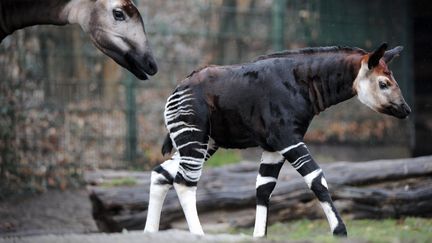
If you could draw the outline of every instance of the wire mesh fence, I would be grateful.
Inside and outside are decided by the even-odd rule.
[[[400,60],[395,62],[395,75],[409,100],[412,89],[410,85],[410,39],[407,33],[409,19],[406,1],[398,0],[391,1],[393,8],[384,8],[390,1],[374,1],[367,4],[355,0],[343,1],[225,0],[207,0],[161,1],[139,0],[138,2],[160,70],[158,74],[145,82],[138,81],[94,48],[84,33],[75,26],[61,27],[43,26],[33,27],[17,32],[3,41],[0,47],[0,87],[1,91],[0,130],[1,137],[0,154],[2,186],[8,188],[28,188],[42,190],[50,186],[64,188],[76,184],[82,171],[91,168],[148,168],[161,161],[160,147],[165,131],[162,114],[165,100],[178,82],[195,69],[208,64],[231,64],[249,61],[260,55],[276,50],[325,45],[347,45],[356,46],[370,50],[383,41],[388,41],[391,46],[399,44],[405,45],[406,49]],[[306,138],[311,143],[398,144],[409,150],[411,138],[410,123],[377,115],[353,101],[336,109],[331,109],[315,120]]]

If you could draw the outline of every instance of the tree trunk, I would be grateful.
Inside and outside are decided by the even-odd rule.
[[[432,156],[411,159],[385,160],[356,163],[341,162],[321,165],[325,174],[336,206],[345,217],[360,218],[380,218],[410,216],[432,216]],[[254,223],[255,197],[255,180],[258,169],[258,163],[240,163],[240,164],[205,170],[198,185],[197,198],[197,205],[202,223],[222,223],[234,226],[250,226]],[[114,232],[124,229],[143,229],[145,224],[150,176],[150,172],[129,172],[99,171],[86,174],[86,180],[89,184],[90,196],[93,206],[93,215],[101,231]],[[277,186],[272,196],[269,217],[269,223],[306,217],[311,218],[320,218],[324,217],[313,195],[296,171],[286,164],[281,172]],[[172,189],[166,197],[161,219],[161,229],[171,228],[178,221],[185,222],[176,193]],[[137,185],[130,187],[119,187],[109,188],[100,186],[100,184],[126,177],[135,179]]]

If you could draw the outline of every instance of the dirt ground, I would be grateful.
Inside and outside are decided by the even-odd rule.
[[[91,207],[87,192],[84,188],[80,190],[60,191],[49,191],[43,194],[16,198],[0,201],[0,237],[11,236],[23,236],[53,234],[80,233],[86,233],[97,232],[97,228],[95,223],[92,218]]]
[[[199,243],[222,242],[249,242],[254,241],[255,243],[268,242],[264,240],[254,240],[248,236],[242,235],[232,235],[224,234],[199,236],[193,235],[186,231],[174,230],[169,230],[161,232],[149,234],[145,234],[141,231],[137,231],[121,233],[107,234],[103,233],[93,234],[75,234],[53,235],[47,235],[28,237],[0,238],[0,243],[78,243],[117,243],[121,242],[136,243],[150,242],[155,243],[178,242]]]
[[[126,232],[113,234],[99,233],[95,224],[92,218],[90,201],[86,189],[81,190],[61,191],[49,191],[40,195],[15,198],[4,201],[0,201],[0,243],[74,243],[76,242],[85,243],[152,242],[154,243],[173,242],[251,242],[251,237],[243,235],[230,235],[224,234],[200,236],[192,235],[188,231],[174,230],[165,231],[154,234],[145,234],[141,231]]]

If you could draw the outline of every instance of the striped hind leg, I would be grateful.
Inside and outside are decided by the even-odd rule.
[[[208,154],[209,147],[208,120],[208,107],[200,92],[196,92],[187,86],[179,86],[168,99],[166,104],[164,113],[166,126],[173,145],[178,152],[176,159],[178,163],[178,169],[173,179],[173,185],[177,193],[187,221],[190,231],[195,234],[204,234],[198,216],[196,208],[196,186],[201,174],[203,164]]]
[[[187,221],[190,232],[194,234],[202,235],[204,234],[198,215],[196,204],[196,196],[197,184],[200,178],[203,164],[218,148],[207,138],[200,138],[182,145],[178,145],[179,148],[180,158],[179,168],[176,176],[174,180],[174,186]]]
[[[173,186],[174,180],[177,174],[179,166],[180,161],[180,157],[178,152],[176,152],[171,159],[168,160],[154,168],[151,175],[151,180],[149,202],[147,218],[145,227],[144,232],[157,232],[159,229],[161,212],[164,200],[169,189]],[[210,141],[205,159],[206,161],[217,151],[218,147],[211,138]]]
[[[151,174],[151,180],[149,198],[149,203],[147,213],[147,217],[144,232],[156,232],[159,230],[161,210],[162,210],[163,203],[167,193],[172,186],[174,181],[174,178],[177,173],[179,164],[179,156],[177,151],[172,158],[159,165],[155,167]]]
[[[333,235],[340,236],[346,236],[347,234],[346,227],[334,205],[328,189],[328,186],[321,168],[318,165],[311,156],[306,146],[303,142],[297,142],[279,151],[303,177],[308,186],[313,192],[318,199],[328,220]]]
[[[285,160],[285,158],[278,153],[273,151],[273,153],[264,151],[262,155],[261,160],[259,171],[256,181],[256,214],[254,230],[253,235],[255,237],[262,237],[266,236],[268,215],[269,203],[271,195],[276,185],[277,179],[281,168]]]
[[[146,224],[144,231],[147,232],[155,232],[159,230],[159,227],[161,211],[166,194],[173,185],[174,179],[177,175],[180,162],[180,154],[177,150],[173,157],[155,168],[152,172],[151,179],[149,203]],[[168,98],[165,109],[165,113],[164,113],[166,125],[169,131],[174,134],[170,134],[170,138],[175,137],[182,133],[189,132],[196,132],[200,130],[191,126],[188,126],[184,119],[194,116],[195,112],[192,102],[194,99],[190,89],[186,89],[182,90],[177,90]],[[175,142],[171,141],[174,146]]]

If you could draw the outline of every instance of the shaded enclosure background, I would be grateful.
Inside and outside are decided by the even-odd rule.
[[[162,1],[140,0],[137,2],[143,17],[152,47],[160,68],[159,73],[148,81],[138,81],[94,48],[84,33],[76,26],[59,27],[40,26],[18,31],[3,41],[0,47],[0,173],[2,194],[23,189],[44,190],[48,187],[65,188],[78,185],[82,170],[96,168],[131,168],[146,169],[163,160],[159,151],[165,132],[163,121],[163,108],[166,99],[178,82],[196,68],[209,64],[231,64],[245,62],[263,54],[284,49],[329,45],[356,46],[370,51],[386,40],[390,46],[403,45],[405,49],[401,57],[391,66],[409,104],[414,104],[413,59],[413,16],[416,16],[411,1],[396,0],[390,1],[350,1],[218,0],[205,0]],[[358,151],[343,157],[352,160],[368,159],[374,152],[378,158],[411,156],[415,144],[414,117],[402,121],[376,113],[353,99],[319,115],[312,125],[306,137],[307,142],[314,145],[318,157],[340,158],[341,146],[348,151]],[[430,123],[425,124],[427,130]]]

